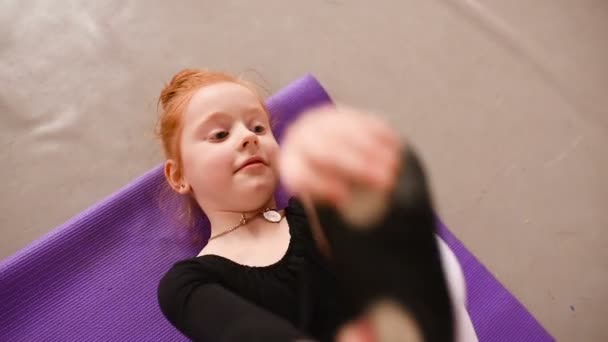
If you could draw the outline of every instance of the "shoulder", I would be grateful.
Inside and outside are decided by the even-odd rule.
[[[290,229],[290,233],[305,233],[310,230],[308,218],[304,207],[299,199],[295,197],[291,197],[288,201],[288,205],[285,209],[285,213]]]
[[[161,303],[167,300],[169,301],[185,291],[187,291],[195,286],[207,283],[216,283],[220,281],[223,270],[221,266],[213,263],[209,258],[201,257],[195,257],[182,260],[174,263],[166,273],[162,277],[157,288],[158,298]]]
[[[286,209],[288,217],[291,216],[290,225],[294,224],[298,227],[291,228],[292,234],[312,242],[314,250],[320,253],[325,258],[329,258],[331,253],[327,240],[322,230],[314,212],[309,213],[312,216],[308,216],[309,212],[307,211],[303,202],[299,198],[293,197],[288,200],[288,206]]]
[[[295,245],[303,245],[307,251],[311,252],[316,256],[320,251],[322,255],[325,254],[320,248],[319,244],[311,225],[308,214],[303,204],[300,199],[293,197],[289,199],[288,206],[286,209],[286,213],[290,229],[291,236],[295,241]]]
[[[295,197],[291,197],[288,201],[288,205],[285,209],[287,215],[290,216],[295,216],[301,219],[306,219],[307,217],[305,209],[300,199],[299,199]]]
[[[220,264],[214,265],[214,261],[204,257],[194,257],[187,259],[181,260],[173,264],[169,269],[162,277],[157,288],[157,300],[161,311],[167,319],[175,325],[178,326],[185,308],[192,299],[193,294],[198,292],[200,295],[200,289],[221,285],[222,272],[227,273],[223,271]]]

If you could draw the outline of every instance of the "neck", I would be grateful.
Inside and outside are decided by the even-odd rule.
[[[276,203],[274,197],[271,197],[265,204],[255,210],[243,212],[239,211],[221,210],[213,210],[205,211],[211,225],[211,236],[217,235],[230,229],[239,224],[244,213],[248,221],[241,229],[247,228],[254,229],[258,228],[260,220],[253,220],[253,218],[267,208],[276,208]]]

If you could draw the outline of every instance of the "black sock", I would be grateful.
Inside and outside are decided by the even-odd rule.
[[[453,341],[453,314],[446,281],[443,271],[435,235],[435,216],[430,195],[422,166],[414,152],[409,147],[402,157],[402,164],[397,185],[391,194],[387,210],[384,216],[369,229],[356,229],[345,220],[335,208],[323,205],[316,206],[319,219],[331,247],[336,274],[340,282],[342,294],[350,312],[359,315],[377,299],[388,299],[393,300],[409,311],[417,322],[425,341]]]

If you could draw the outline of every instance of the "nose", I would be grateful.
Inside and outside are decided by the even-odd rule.
[[[247,148],[258,147],[259,141],[257,134],[254,133],[247,129],[245,129],[239,145],[239,149],[243,150]]]

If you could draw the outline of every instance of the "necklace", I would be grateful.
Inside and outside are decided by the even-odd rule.
[[[282,214],[275,209],[267,208],[260,212],[257,213],[250,218],[247,218],[243,212],[241,215],[241,219],[238,224],[231,228],[221,233],[215,235],[209,238],[209,241],[220,237],[230,233],[243,226],[248,223],[250,219],[255,217],[261,213],[263,214],[264,219],[270,222],[276,223],[280,222],[282,218]]]

